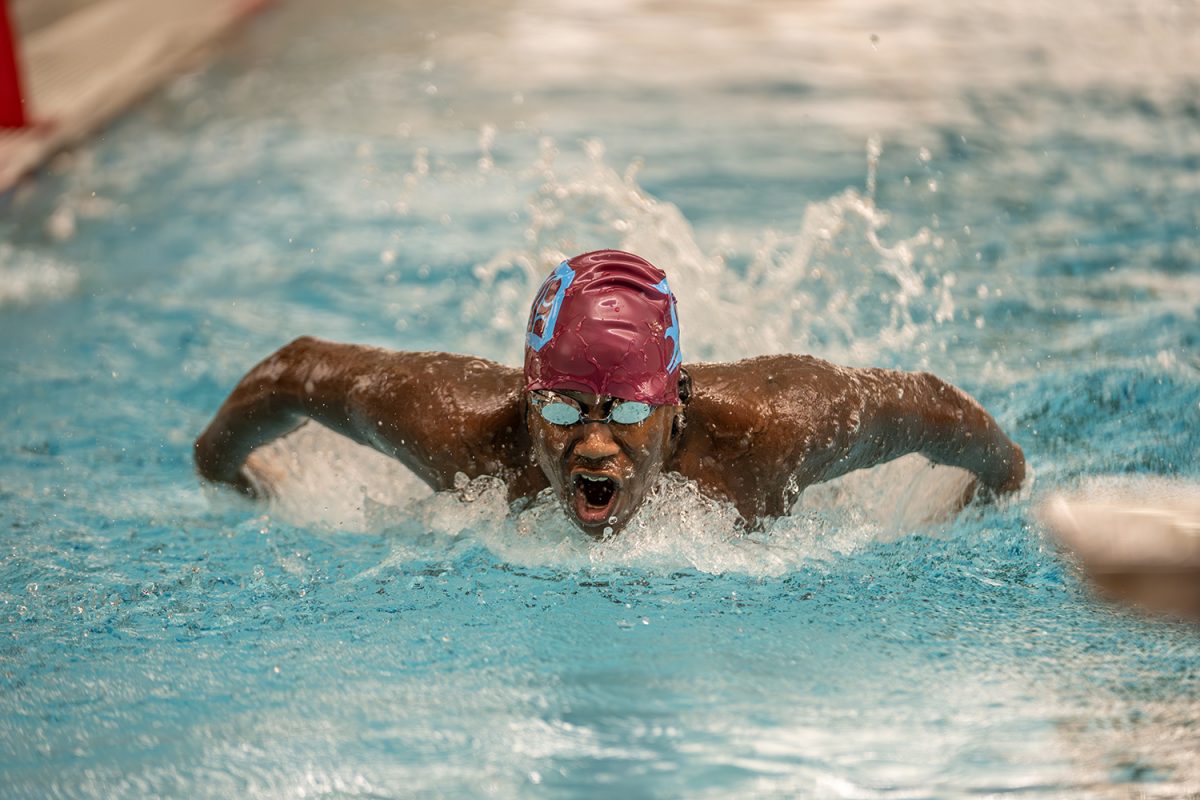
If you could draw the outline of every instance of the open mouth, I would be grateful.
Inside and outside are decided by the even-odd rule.
[[[573,492],[574,508],[580,521],[586,524],[597,524],[607,522],[615,505],[620,489],[620,484],[611,477],[577,472],[573,477]]]

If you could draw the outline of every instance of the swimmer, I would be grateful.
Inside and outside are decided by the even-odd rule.
[[[435,490],[453,489],[456,474],[500,476],[507,484],[510,501],[534,497],[550,486],[573,523],[593,537],[619,531],[629,522],[662,472],[675,472],[696,483],[708,496],[731,502],[749,525],[786,514],[804,487],[917,451],[935,463],[965,468],[975,475],[974,485],[998,495],[1018,490],[1026,473],[1023,452],[972,397],[929,374],[842,367],[805,355],[762,356],[733,363],[682,364],[675,300],[663,272],[640,257],[612,249],[584,254],[560,263],[538,291],[527,327],[523,371],[470,356],[431,352],[400,352],[304,337],[291,342],[249,371],[194,445],[197,468],[202,477],[257,495],[252,451],[312,420],[400,461]]]

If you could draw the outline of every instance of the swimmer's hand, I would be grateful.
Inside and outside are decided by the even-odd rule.
[[[260,450],[256,450],[249,455],[238,473],[234,488],[243,494],[254,499],[267,500],[278,496],[278,488],[286,476],[285,472]]]
[[[923,386],[910,394],[917,400],[911,408],[916,413],[906,419],[918,423],[909,427],[909,436],[920,442],[919,450],[934,462],[965,468],[977,477],[968,499],[989,500],[1019,492],[1026,478],[1027,471],[1023,450],[1004,433],[993,418],[972,398],[961,390],[930,375],[917,375]],[[898,422],[896,427],[903,428],[904,422]]]
[[[260,451],[254,451],[230,478],[218,480],[209,479],[213,483],[232,489],[242,496],[252,501],[269,501],[279,496],[279,489],[287,474],[267,456]]]
[[[1020,446],[1006,437],[1000,439],[992,444],[993,453],[990,459],[990,469],[983,471],[991,478],[991,482],[981,484],[981,493],[977,491],[977,496],[986,501],[997,499],[1003,496],[1020,492],[1028,476],[1023,450]]]
[[[204,478],[214,483],[221,484],[233,489],[245,497],[256,500],[264,500],[275,496],[277,487],[284,474],[258,451],[252,452],[238,468],[231,473],[219,470],[219,461],[213,458],[211,454],[204,452],[201,443],[198,439],[196,450],[196,460],[198,471]]]
[[[246,375],[223,404],[209,425],[195,442],[194,457],[197,470],[202,477],[212,482],[228,485],[246,496],[256,498],[269,495],[275,475],[261,456],[255,457],[255,449],[290,432],[306,421],[297,393],[288,378],[296,361],[301,357],[304,340],[297,340],[262,362]]]
[[[997,458],[998,473],[1003,476],[998,484],[988,484],[982,481],[978,474],[973,474],[963,490],[959,503],[959,509],[964,508],[972,503],[990,504],[1020,493],[1026,489],[1031,476],[1027,469],[1024,459],[1023,451],[1020,446],[1010,440],[1011,451],[1008,456]]]

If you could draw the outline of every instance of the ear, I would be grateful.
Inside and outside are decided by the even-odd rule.
[[[679,371],[678,388],[679,403],[685,406],[690,401],[693,390],[693,385],[691,377],[687,370],[681,366]]]
[[[677,439],[682,432],[686,423],[683,411],[683,406],[679,405],[672,421],[670,436],[672,440]]]
[[[677,410],[672,422],[671,438],[676,439],[681,434],[686,422],[684,418],[684,410],[691,398],[693,388],[691,376],[685,368],[681,367],[679,373],[679,402],[677,406]]]

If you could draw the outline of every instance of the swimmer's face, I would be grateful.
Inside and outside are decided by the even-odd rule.
[[[681,406],[669,405],[656,407],[644,422],[627,425],[598,422],[588,422],[567,427],[553,424],[544,419],[531,402],[527,406],[526,417],[536,459],[572,521],[592,537],[603,537],[609,527],[614,534],[623,528],[644,500],[660,473],[670,453],[673,421]],[[555,393],[573,401],[588,419],[599,419],[607,413],[608,400],[589,393],[562,391]]]

